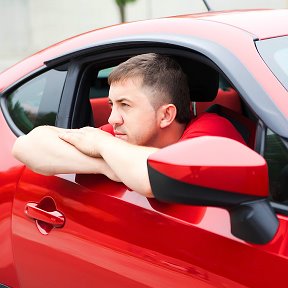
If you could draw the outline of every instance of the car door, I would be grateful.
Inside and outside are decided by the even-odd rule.
[[[187,231],[187,224],[199,223],[207,208],[163,204],[155,200],[150,200],[128,189],[122,184],[113,182],[100,175],[60,175],[48,177],[37,174],[25,168],[18,183],[13,203],[12,238],[15,265],[19,282],[21,287],[84,287],[89,286],[114,287],[117,282],[117,287],[165,287],[193,285],[205,287],[211,287],[210,280],[205,280],[208,271],[188,262],[183,255],[187,254],[184,247],[176,250],[175,243],[184,241],[189,246],[190,238],[175,238],[179,233],[185,235],[185,231],[176,232],[179,228],[176,223],[185,221],[183,228]],[[66,78],[62,76],[57,93],[55,86],[55,77],[49,78],[55,72],[47,72],[35,77],[7,95],[10,114],[17,130],[26,133],[39,124],[54,124],[61,96],[66,106],[69,100],[65,99],[66,90],[73,86],[78,89],[74,82],[80,69],[72,68]],[[218,276],[211,272],[212,283],[220,281]],[[51,95],[57,98],[52,101],[54,108],[48,109]],[[22,119],[18,119],[19,109],[21,110]],[[51,80],[54,84],[51,92]],[[66,118],[61,114],[58,118]]]
[[[280,224],[277,234],[271,242],[265,245],[249,244],[234,237],[230,231],[230,219],[227,211],[219,208],[210,208],[162,203],[154,199],[148,199],[133,191],[128,190],[124,185],[110,181],[103,176],[95,175],[63,175],[48,177],[38,175],[26,169],[20,179],[13,205],[13,241],[14,259],[21,287],[85,287],[89,286],[112,287],[178,287],[256,287],[268,284],[281,282],[272,276],[287,269],[287,248],[285,239],[287,235],[287,216],[279,216]]]
[[[120,287],[154,287],[174,285],[171,281],[179,271],[170,268],[169,258],[163,254],[166,260],[158,259],[160,252],[154,251],[157,246],[162,247],[162,242],[158,228],[163,226],[160,213],[155,215],[149,200],[128,189],[122,184],[113,182],[100,175],[60,175],[52,177],[48,177],[37,174],[25,168],[22,172],[15,191],[12,213],[12,240],[14,264],[17,271],[18,280],[20,287],[58,287],[115,286],[115,282]],[[17,135],[27,133],[36,126],[45,124],[54,125],[57,118],[65,118],[59,111],[60,98],[66,107],[70,100],[64,99],[68,89],[71,93],[71,87],[78,88],[73,81],[77,78],[77,68],[72,68],[66,72],[62,66],[60,70],[54,69],[42,72],[31,77],[19,86],[6,93],[7,109],[11,126]],[[176,282],[182,286],[188,283],[201,283],[202,279],[194,279],[187,275],[183,275],[180,267],[180,279]],[[198,219],[203,213],[201,207],[199,216],[197,208],[187,219]],[[172,250],[169,244],[165,249]]]

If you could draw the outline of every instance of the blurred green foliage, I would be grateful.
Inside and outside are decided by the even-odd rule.
[[[135,2],[137,0],[115,0],[116,3],[119,9],[121,20],[121,22],[125,22],[126,21],[125,8],[126,4],[127,4],[131,2]]]

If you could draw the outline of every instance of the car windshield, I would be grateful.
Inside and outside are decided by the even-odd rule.
[[[284,36],[286,37],[281,37],[264,40],[256,42],[256,46],[261,56],[265,62],[269,67],[273,73],[288,91],[288,36]]]

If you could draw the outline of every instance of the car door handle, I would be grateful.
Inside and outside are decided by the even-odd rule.
[[[25,212],[27,216],[36,220],[44,222],[53,226],[54,227],[61,227],[64,225],[65,221],[64,215],[60,212],[56,210],[54,211],[47,211],[37,207],[38,203],[30,202],[26,204],[25,208]]]

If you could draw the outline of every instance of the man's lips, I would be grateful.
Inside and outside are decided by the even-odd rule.
[[[114,133],[115,137],[122,138],[126,136],[126,134],[118,131],[114,131]]]
[[[114,130],[114,134],[117,135],[125,135],[127,134],[117,131]]]

